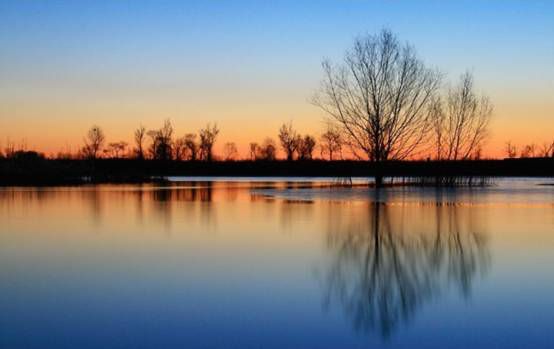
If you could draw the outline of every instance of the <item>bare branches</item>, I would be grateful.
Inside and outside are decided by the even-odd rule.
[[[294,155],[297,151],[299,147],[301,139],[297,132],[293,128],[291,123],[287,124],[283,124],[279,131],[279,139],[282,147],[286,155],[286,160],[290,161],[294,159]]]
[[[323,62],[324,78],[321,89],[315,97],[313,102],[328,114],[341,128],[346,141],[353,146],[355,156],[360,150],[370,161],[385,161],[391,159],[404,159],[412,155],[426,139],[431,129],[431,120],[428,114],[429,106],[440,83],[439,73],[426,67],[417,57],[412,46],[400,43],[390,31],[385,30],[377,35],[358,38],[355,42],[352,50],[347,51],[343,65],[333,65],[328,61]]]
[[[445,99],[436,98],[433,102],[430,113],[433,123],[436,151],[436,158],[440,160],[453,160],[468,159],[481,149],[487,134],[487,130],[493,110],[492,104],[486,96],[478,96],[474,91],[473,77],[470,73],[466,73],[461,76],[459,84],[447,90]]]
[[[146,129],[142,125],[137,129],[135,130],[134,134],[135,148],[134,150],[136,158],[141,160],[145,157],[143,145],[145,140],[146,134]]]
[[[224,146],[224,160],[227,161],[232,161],[237,160],[238,156],[238,151],[235,143],[233,142],[226,142]]]
[[[328,125],[326,132],[321,135],[320,140],[320,144],[321,154],[322,158],[326,153],[329,157],[329,160],[333,161],[333,155],[338,154],[342,160],[342,147],[344,142],[341,134],[340,130],[335,127]]]
[[[219,130],[216,123],[212,127],[209,123],[206,128],[199,130],[200,138],[200,143],[199,147],[201,160],[208,161],[213,161],[213,146],[217,137]]]
[[[101,128],[96,125],[90,128],[84,140],[85,145],[82,149],[83,157],[90,159],[95,159],[99,156],[99,152],[100,152],[104,144],[105,140],[105,136]]]

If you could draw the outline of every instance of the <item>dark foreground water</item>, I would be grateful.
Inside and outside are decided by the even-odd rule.
[[[38,189],[20,188],[0,188],[0,348],[446,348],[554,348],[554,186],[538,185],[554,181],[548,179],[500,180],[493,188],[446,190],[399,188],[376,191],[365,188],[331,188],[322,180],[298,179],[285,182],[279,180],[203,181],[182,178],[170,186],[106,186]]]

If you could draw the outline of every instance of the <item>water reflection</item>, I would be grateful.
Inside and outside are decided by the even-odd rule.
[[[478,275],[486,272],[491,262],[483,221],[473,218],[474,210],[463,210],[455,203],[439,201],[435,204],[417,208],[417,213],[413,216],[409,206],[390,206],[377,193],[374,200],[363,204],[365,212],[349,216],[346,220],[337,219],[336,215],[330,215],[327,245],[332,256],[324,274],[325,306],[340,305],[356,330],[363,332],[377,332],[387,339],[401,324],[410,322],[421,307],[450,287],[457,289],[463,297],[470,297],[473,282]]]

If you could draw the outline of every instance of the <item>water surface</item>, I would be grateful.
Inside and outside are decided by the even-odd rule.
[[[363,187],[343,188],[331,187],[332,181],[317,178],[267,179],[174,178],[175,182],[168,185],[114,185],[44,188],[0,188],[0,348],[413,348],[491,348],[554,347],[554,187],[539,184],[554,182],[548,179],[500,180],[489,188],[447,190],[396,187],[377,191]]]

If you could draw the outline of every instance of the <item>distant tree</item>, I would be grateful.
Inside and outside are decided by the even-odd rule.
[[[274,140],[270,138],[266,138],[263,143],[261,147],[259,149],[260,154],[259,155],[259,159],[267,161],[274,161],[276,158],[277,147],[275,142]]]
[[[506,143],[505,148],[506,156],[511,159],[516,158],[517,156],[517,147],[509,141],[507,142]]]
[[[150,153],[152,158],[158,160],[171,160],[172,156],[172,142],[173,128],[170,120],[168,118],[164,123],[163,127],[157,130],[152,130],[147,133],[151,138],[152,144],[151,142]]]
[[[100,151],[101,151],[105,141],[105,136],[101,128],[96,125],[90,128],[84,140],[84,145],[82,149],[83,156],[88,159],[96,159],[99,155]]]
[[[546,158],[549,157],[554,157],[554,142],[552,143],[543,143],[543,145],[541,147],[540,154],[541,156]]]
[[[142,125],[137,129],[135,130],[134,135],[135,147],[134,151],[136,158],[142,160],[145,156],[144,149],[143,145],[146,137],[146,129]]]
[[[300,139],[298,149],[297,151],[299,160],[311,160],[313,157],[313,152],[315,148],[316,144],[316,142],[315,138],[309,135],[306,135],[306,136]]]
[[[182,138],[177,138],[173,143],[173,151],[174,159],[180,161],[185,159],[186,153],[185,141],[185,137],[180,137]]]
[[[251,142],[249,145],[250,156],[250,160],[253,161],[258,160],[258,157],[260,149],[259,145],[255,142]]]
[[[297,133],[293,128],[291,123],[287,124],[283,124],[279,131],[279,139],[282,147],[286,155],[286,160],[290,161],[294,159],[294,155],[297,151],[301,141],[300,137]]]
[[[334,160],[333,155],[338,153],[342,159],[342,148],[343,142],[341,134],[339,130],[333,126],[329,125],[325,133],[321,134],[320,143],[321,154],[323,158],[326,153],[329,157],[330,161]]]
[[[325,75],[321,89],[314,98],[313,102],[329,115],[341,128],[342,133],[356,157],[365,158],[378,163],[392,159],[404,159],[413,155],[428,138],[431,125],[428,113],[428,107],[440,85],[441,78],[439,73],[426,67],[416,55],[414,48],[408,44],[403,44],[387,29],[374,36],[370,35],[356,39],[352,50],[347,52],[343,65],[334,65],[326,61],[322,62]],[[375,182],[379,187],[382,183],[381,166],[376,166]]]
[[[522,158],[530,158],[535,157],[536,147],[536,145],[534,144],[527,144],[529,145],[525,145],[522,150],[520,156]]]
[[[106,149],[108,153],[111,158],[119,158],[120,154],[124,153],[128,143],[124,142],[125,141],[121,141],[119,142],[113,142],[108,144],[108,149]]]
[[[224,146],[224,158],[226,161],[230,161],[235,160],[238,158],[238,151],[235,143],[233,142],[226,142]]]
[[[13,156],[16,151],[16,147],[14,142],[9,139],[8,139],[6,143],[5,152],[5,157],[8,158],[13,158]]]
[[[198,154],[199,148],[197,143],[196,142],[196,134],[188,133],[190,134],[186,134],[184,138],[185,156],[186,159],[192,161],[196,161],[198,158]]]
[[[216,123],[212,127],[209,123],[206,128],[199,130],[200,138],[200,156],[202,160],[207,161],[212,161],[213,157],[213,146],[217,137],[219,130]]]
[[[493,110],[493,108],[487,96],[478,96],[474,91],[473,76],[469,73],[465,73],[460,77],[460,82],[457,86],[448,89],[444,104],[439,97],[434,102],[431,108],[435,137],[435,143],[437,147],[437,152],[436,157],[440,160],[455,160],[471,158],[475,151],[481,148],[487,135],[487,130]]]

